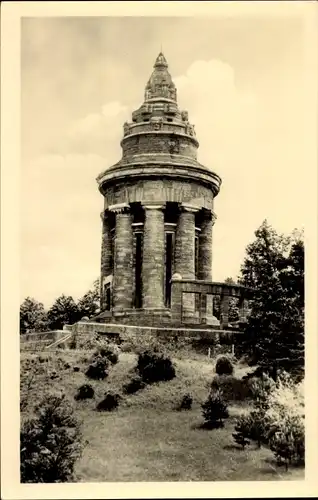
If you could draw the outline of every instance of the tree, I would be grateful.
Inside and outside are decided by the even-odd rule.
[[[35,409],[35,417],[24,422],[21,429],[20,438],[20,453],[21,463],[20,467],[21,477],[21,482],[26,483],[58,483],[72,480],[75,462],[81,455],[84,444],[82,436],[80,423],[74,415],[74,411],[70,403],[65,399],[64,395],[47,395]]]
[[[205,426],[212,429],[218,428],[224,426],[223,420],[229,417],[229,415],[226,402],[222,399],[222,393],[219,391],[211,391],[206,401],[201,405],[202,409],[203,416],[205,420]]]
[[[78,306],[79,314],[81,318],[85,316],[89,318],[93,316],[98,312],[100,304],[100,287],[99,280],[95,280],[93,284],[93,289],[89,290],[78,302]]]
[[[44,308],[44,305],[33,298],[27,297],[20,306],[20,333],[36,332],[40,332],[44,331],[48,328],[47,319],[47,314]]]
[[[48,312],[48,316],[49,324],[52,329],[62,329],[65,324],[72,324],[76,322],[80,319],[80,315],[79,310],[74,300],[71,296],[65,296],[64,294],[58,297]]]
[[[304,246],[302,241],[291,237],[286,237],[278,234],[265,220],[255,234],[256,240],[247,247],[245,260],[241,270],[241,283],[254,289],[254,294],[245,334],[242,339],[241,347],[246,351],[251,351],[256,362],[265,369],[276,379],[278,369],[282,369],[295,374],[302,372],[304,363],[304,294],[303,290],[304,270]]]

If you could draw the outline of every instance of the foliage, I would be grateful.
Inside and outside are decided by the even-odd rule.
[[[36,416],[23,424],[20,435],[21,475],[21,482],[26,483],[52,483],[70,481],[73,477],[73,471],[76,460],[80,457],[83,448],[81,431],[79,421],[75,418],[73,408],[65,399],[64,395],[49,395],[44,398],[35,410]]]
[[[175,377],[175,369],[169,357],[168,357],[161,353],[149,350],[147,350],[139,354],[137,367],[137,371],[141,377],[144,382],[149,383],[153,383],[161,381],[169,381]]]
[[[224,426],[223,419],[227,419],[229,415],[226,403],[225,402],[222,397],[222,393],[219,391],[215,392],[211,391],[206,401],[202,405],[202,411],[206,426],[212,429]]]
[[[281,423],[278,430],[273,435],[270,440],[269,445],[275,456],[279,464],[284,463],[287,471],[290,464],[303,465],[305,457],[305,433],[304,426],[300,419],[294,416],[287,416],[283,423]]]
[[[90,318],[95,315],[99,312],[100,302],[100,280],[95,280],[93,284],[93,288],[86,293],[85,293],[83,297],[79,300],[77,305],[79,313],[79,318],[86,317]]]
[[[232,375],[234,370],[234,369],[233,365],[228,357],[224,356],[220,356],[217,360],[215,370],[218,375]]]
[[[255,234],[257,239],[246,248],[246,257],[241,270],[240,282],[244,285],[254,289],[254,293],[247,325],[241,344],[243,353],[248,351],[253,357],[255,362],[271,375],[275,380],[279,369],[286,370],[299,379],[303,376],[304,362],[304,243],[298,236],[286,237],[278,234],[265,220]]]
[[[99,411],[112,411],[118,407],[120,399],[121,399],[120,395],[116,393],[110,392],[106,392],[103,400],[99,402],[96,408]]]
[[[48,383],[48,374],[46,368],[42,367],[34,360],[27,359],[21,366],[20,379],[20,411],[23,412],[27,410],[29,405],[29,402],[31,394],[34,390],[36,379],[39,375],[45,378],[45,382]],[[42,358],[42,359],[44,363],[44,358]]]
[[[42,332],[48,329],[48,321],[47,314],[44,308],[44,305],[33,298],[27,297],[20,306],[20,333],[38,332]]]
[[[105,343],[100,343],[94,354],[94,357],[99,356],[108,360],[113,365],[117,364],[118,360],[118,353],[114,347]]]
[[[252,392],[251,383],[249,380],[236,377],[232,375],[216,375],[213,379],[211,385],[211,389],[216,391],[219,390],[227,401],[243,401],[252,398]]]
[[[48,318],[49,324],[51,329],[62,329],[65,324],[73,324],[80,319],[80,313],[78,308],[73,298],[70,296],[60,295],[62,296],[58,297],[48,312]]]
[[[124,394],[133,394],[143,389],[146,385],[146,384],[139,375],[136,375],[127,383],[123,386],[123,390]]]
[[[265,375],[257,381],[253,381],[253,385],[254,409],[247,415],[241,417],[238,422],[238,429],[245,438],[255,440],[260,448],[262,444],[268,444],[270,448],[274,453],[279,463],[285,463],[286,468],[292,463],[298,465],[304,465],[305,447],[305,420],[303,383],[295,383],[292,377],[287,373],[280,373],[276,382]]]
[[[88,378],[96,380],[104,380],[108,375],[107,369],[109,363],[107,358],[104,358],[100,356],[95,356],[85,372],[85,374]]]
[[[192,396],[188,393],[184,395],[181,400],[178,407],[178,410],[190,410],[192,407],[193,400]]]
[[[249,426],[250,422],[248,416],[247,417],[243,415],[237,419],[234,429],[235,429],[235,431],[232,435],[237,444],[239,444],[244,449],[246,445],[250,444],[249,439],[248,441],[247,437],[249,434]]]
[[[77,400],[90,399],[94,397],[94,391],[93,387],[89,384],[84,384],[77,389],[77,393],[75,394],[74,399]]]
[[[291,463],[298,465],[303,465],[305,458],[305,420],[304,397],[304,386],[303,382],[295,384],[290,375],[284,373],[279,376],[276,386],[270,393],[268,397],[268,405],[265,416],[268,427],[268,436],[270,447],[279,461],[284,461],[286,468]]]

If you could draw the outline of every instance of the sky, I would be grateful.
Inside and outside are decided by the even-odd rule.
[[[217,17],[89,17],[23,18],[21,32],[21,254],[21,300],[30,295],[49,307],[62,292],[78,299],[91,287],[100,270],[101,226],[100,213],[104,205],[96,180],[98,174],[118,161],[121,156],[120,140],[123,134],[123,124],[143,101],[144,89],[161,46],[168,62],[170,72],[177,87],[179,108],[188,110],[190,122],[194,124],[199,142],[198,160],[222,177],[221,191],[215,200],[216,220],[213,239],[213,280],[222,281],[227,277],[236,277],[243,261],[246,247],[254,238],[254,233],[265,218],[279,232],[288,233],[305,225],[305,208],[298,200],[306,150],[305,101],[306,97],[304,32],[301,18],[262,17],[253,18]]]

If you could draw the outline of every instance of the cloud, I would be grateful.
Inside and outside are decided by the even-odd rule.
[[[208,61],[194,61],[184,74],[173,78],[177,87],[179,108],[188,110],[190,122],[195,125],[200,147],[198,157],[201,162],[222,176],[223,182],[220,193],[215,202],[218,219],[215,226],[213,247],[215,280],[221,280],[230,275],[236,277],[247,245],[253,238],[253,233],[265,217],[280,231],[288,232],[303,223],[303,210],[295,202],[298,190],[297,172],[304,153],[302,123],[294,125],[291,118],[295,112],[293,91],[281,96],[272,91],[267,101],[251,84],[249,88],[240,85],[235,69],[225,62],[213,59]],[[132,111],[140,106],[141,102],[127,106],[118,101],[110,101],[97,110],[73,122],[67,130],[64,142],[60,144],[60,154],[42,156],[24,164],[22,175],[23,192],[22,197],[22,290],[23,296],[32,295],[49,303],[63,292],[78,297],[85,293],[99,272],[101,227],[99,216],[103,201],[97,187],[96,176],[119,159],[121,155],[120,143],[123,133],[123,123],[131,118]]]
[[[62,151],[70,153],[91,154],[96,154],[104,156],[112,162],[118,161],[120,154],[120,141],[123,136],[123,125],[125,121],[130,119],[132,110],[126,106],[117,101],[112,101],[102,106],[98,112],[89,114],[87,116],[75,121],[71,124],[66,132]]]

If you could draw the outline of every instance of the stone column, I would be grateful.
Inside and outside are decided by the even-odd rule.
[[[206,210],[204,210],[202,215],[202,219],[201,232],[199,238],[199,279],[211,282],[212,280],[212,229],[216,219],[214,212]]]
[[[143,247],[142,275],[143,289],[143,309],[155,309],[164,307],[164,252],[165,250],[164,215],[163,211],[164,205],[158,204],[144,204],[145,216],[144,228]]]
[[[220,312],[220,323],[222,328],[226,328],[228,326],[229,320],[229,296],[226,291],[221,295]]]
[[[112,239],[110,221],[109,212],[108,214],[106,210],[101,213],[102,225],[102,232],[101,255],[101,261],[100,284],[100,306],[101,310],[105,309],[104,283],[105,278],[113,273],[112,264]]]
[[[193,280],[195,277],[195,214],[199,209],[191,205],[182,204],[176,230],[175,255],[175,272],[181,275],[182,280]],[[195,303],[194,294],[190,293],[189,294],[183,293],[182,302],[183,318],[193,317]]]
[[[116,215],[115,236],[114,263],[113,294],[113,307],[114,311],[119,311],[132,308],[133,292],[133,241],[132,218],[130,211],[130,206],[127,204],[117,204],[109,207],[109,210],[114,211]]]

